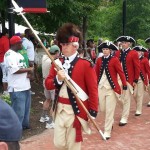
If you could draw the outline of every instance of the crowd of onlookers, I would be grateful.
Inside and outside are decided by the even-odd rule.
[[[2,119],[5,121],[8,121],[6,127],[5,132],[0,132],[0,140],[3,141],[9,141],[5,143],[7,143],[7,147],[12,150],[16,150],[20,148],[19,147],[18,141],[20,140],[21,136],[22,129],[28,129],[29,127],[30,106],[31,104],[31,90],[30,80],[32,80],[34,73],[33,75],[34,61],[34,46],[30,38],[32,33],[30,29],[26,29],[25,32],[25,36],[23,37],[19,34],[15,35],[10,38],[9,38],[7,29],[4,29],[0,39],[0,58],[1,56],[0,64],[2,72],[2,76],[3,92],[4,95],[10,95],[11,102],[11,106],[15,113],[16,113],[17,117],[18,120],[12,120],[16,122],[16,125],[13,125],[13,121],[11,124],[11,118],[10,118],[10,122],[6,119],[12,116],[10,116],[9,115],[11,114],[4,113],[7,111],[5,107],[4,106],[5,112],[0,112],[5,114]],[[16,130],[16,126],[18,129],[18,133],[15,133]],[[12,114],[14,118],[16,117]],[[11,143],[9,145],[9,142],[13,142]],[[7,129],[8,127],[8,131],[6,131]],[[12,132],[12,134],[8,134]],[[16,137],[15,139],[15,135],[17,135]],[[8,110],[9,111],[10,107]]]
[[[18,150],[20,149],[19,143],[18,143],[21,138],[22,130],[30,129],[30,116],[31,98],[31,94],[36,94],[31,91],[31,86],[30,82],[34,81],[35,76],[34,71],[37,67],[35,61],[35,50],[38,44],[34,37],[32,32],[30,29],[26,29],[23,36],[20,32],[9,38],[8,29],[5,28],[1,34],[0,41],[0,64],[2,92],[3,95],[9,95],[11,102],[11,107],[7,105],[4,101],[0,100],[0,119],[1,117],[0,126],[0,149]],[[54,128],[54,124],[51,117],[49,115],[49,108],[51,100],[53,100],[55,95],[55,90],[49,91],[44,87],[44,92],[46,99],[43,105],[43,109],[41,113],[41,118],[39,118],[39,122],[46,122],[46,128]],[[43,55],[42,62],[42,66],[43,82],[44,84],[44,80],[48,74],[51,65],[51,61],[47,55]],[[60,53],[60,49],[57,45],[53,45],[56,43],[55,38],[51,43],[53,46],[48,50],[54,59],[58,57]],[[42,39],[43,44],[47,48],[49,44],[46,39]]]

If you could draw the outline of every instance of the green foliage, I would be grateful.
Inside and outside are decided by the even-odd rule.
[[[35,110],[31,107],[30,109],[30,113],[34,114]]]
[[[56,1],[51,0],[47,0],[47,4],[48,10],[51,12],[44,14],[26,14],[26,16],[36,30],[39,30],[47,33],[56,32],[59,26],[66,22],[71,22],[76,24],[82,27],[82,19],[84,16],[88,16],[89,19],[91,17],[93,13],[99,5],[100,0],[60,0],[54,0]],[[18,23],[22,23],[24,22],[20,16],[15,16],[18,18],[16,19]]]
[[[7,0],[1,0],[0,3],[0,11],[5,10],[6,10]]]
[[[143,46],[143,47],[147,48],[148,47],[146,43],[145,44],[145,40],[139,39],[137,41],[137,45]]]
[[[135,38],[139,38],[144,39],[150,35],[150,21],[149,17],[150,9],[149,10],[150,6],[150,0],[137,0],[139,1],[133,0],[129,0],[131,1],[127,1],[127,33],[131,35]]]
[[[10,96],[8,95],[3,95],[1,96],[2,100],[3,100],[10,105],[11,105],[11,103]]]
[[[90,22],[89,26],[89,30],[88,35],[92,34],[91,33],[100,37],[107,37],[111,40],[113,40],[118,37],[121,33],[121,27],[122,29],[121,20],[121,7],[120,3],[115,4],[117,5],[112,5],[112,3],[111,2],[108,6],[108,3],[104,8],[104,4],[106,4],[106,3],[102,3],[103,5],[100,6],[97,10],[94,15],[95,16]]]
[[[37,30],[48,33],[55,32],[57,31],[58,27],[67,22],[71,22],[76,24],[82,28],[84,32],[88,31],[88,38],[101,37],[106,37],[113,41],[124,32],[122,30],[123,27],[122,22],[123,0],[54,0],[47,0],[47,6],[50,13],[38,14],[25,14],[27,18],[36,31]],[[126,6],[127,9],[125,34],[132,36],[136,39],[146,39],[150,34],[150,20],[149,16],[150,12],[150,0],[126,0],[127,5]],[[6,7],[7,5],[7,0],[1,0],[0,7],[0,11],[4,10],[7,11]],[[24,21],[21,17],[16,15],[16,22],[26,25]],[[84,18],[88,19],[84,23]]]
[[[121,0],[102,0],[99,7],[95,13],[94,11],[94,15],[95,17],[90,20],[89,25],[88,35],[91,36],[95,35],[96,36],[103,37],[107,37],[112,40],[115,40],[118,36],[122,35],[122,19],[123,1]],[[146,39],[150,34],[150,20],[149,16],[150,12],[150,0],[129,0],[131,1],[126,0],[127,3],[126,8],[127,13],[126,16],[126,27],[125,34],[128,35],[132,36],[136,39],[140,38],[141,39]]]

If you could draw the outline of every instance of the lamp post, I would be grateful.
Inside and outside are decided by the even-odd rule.
[[[0,15],[1,22],[2,26],[2,28],[1,32],[3,32],[5,27],[5,14],[4,10],[1,10]]]
[[[127,34],[126,33],[125,30],[126,32],[126,0],[123,0],[123,14],[122,18],[123,30],[123,35]]]
[[[9,37],[12,37],[14,34],[15,33],[14,20],[13,8],[11,0],[7,0],[8,12],[8,16],[9,30]]]

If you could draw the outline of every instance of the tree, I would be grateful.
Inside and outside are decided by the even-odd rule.
[[[92,36],[106,37],[110,39],[111,40],[115,39],[120,33],[121,35],[122,29],[122,14],[121,9],[122,11],[121,5],[121,1],[123,0],[120,0],[116,2],[112,1],[103,1],[101,2],[99,7],[93,16],[94,16],[90,23],[89,28],[89,36],[94,37]]]
[[[80,26],[83,32],[83,36],[84,42],[86,38],[86,34],[88,26],[88,22],[92,16],[93,13],[99,5],[100,0],[58,0],[52,1],[54,0],[47,0],[47,4],[48,10],[51,12],[44,14],[26,14],[26,16],[36,30],[39,30],[45,32],[56,32],[59,26],[60,26],[64,23],[69,22],[75,23],[76,25]],[[17,16],[17,20],[19,23],[23,23],[23,22],[22,18],[18,18]]]
[[[137,0],[139,1],[133,0],[129,0],[131,1],[127,1],[127,33],[137,39],[137,38],[144,39],[150,35],[150,20],[149,16],[150,12],[150,0]]]
[[[122,35],[122,8],[123,0],[54,0],[56,1],[51,0],[47,0],[47,6],[50,13],[38,14],[25,14],[30,23],[32,24],[35,29],[47,33],[56,32],[59,26],[66,22],[71,22],[81,27],[83,34],[84,39],[92,37],[106,37],[112,40],[116,39],[118,36]],[[126,30],[126,34],[132,36],[137,39],[143,39],[147,38],[150,34],[149,27],[150,29],[150,21],[149,17],[150,9],[150,0],[127,0]],[[7,0],[1,0],[0,6],[0,10],[6,13],[4,8],[6,8],[6,4]],[[16,23],[25,23],[21,17],[16,15]]]
[[[88,29],[89,36],[92,36],[107,37],[111,40],[113,40],[117,38],[118,36],[122,35],[122,0],[118,0],[106,1],[103,0],[100,4],[99,8],[97,10],[94,15],[95,16],[91,21],[89,25],[89,31]],[[150,21],[149,17],[150,9],[150,0],[131,0],[129,1],[127,0],[127,9],[126,28],[126,35],[128,35],[132,36],[136,39],[144,39],[150,35]]]

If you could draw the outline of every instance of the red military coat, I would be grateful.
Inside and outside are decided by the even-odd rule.
[[[140,64],[138,56],[138,53],[134,50],[130,50],[130,48],[127,52],[126,50],[126,56],[125,54],[124,62],[122,62],[121,57],[121,56],[123,52],[121,50],[116,52],[115,55],[116,56],[117,56],[122,63],[123,70],[125,74],[127,82],[128,81],[133,87],[133,82],[137,83],[139,78],[140,72]]]
[[[149,52],[144,52],[144,58],[145,56],[148,60],[149,58]]]
[[[97,77],[94,68],[92,67],[90,62],[84,59],[78,57],[75,64],[71,64],[70,70],[68,70],[70,76],[84,91],[89,97],[89,99],[83,102],[83,103],[93,117],[96,117],[98,110],[98,92],[97,81]],[[51,66],[50,72],[48,76],[45,81],[45,85],[48,90],[57,89],[59,89],[59,85],[60,86],[57,82],[56,77],[56,72],[54,68],[54,65]],[[75,97],[73,100],[70,96],[69,99],[72,99],[73,103],[71,104],[73,108],[75,114],[84,119],[87,120],[87,116],[85,112],[81,106],[78,102],[76,103]],[[70,93],[67,94],[70,95]],[[74,97],[73,95],[72,97]]]
[[[148,85],[148,78],[150,82],[150,68],[148,59],[146,57],[142,57],[141,59],[140,57],[140,66],[141,70],[140,77],[141,77],[143,81],[146,86]]]
[[[105,70],[107,78],[111,86],[116,93],[121,94],[121,89],[118,82],[118,77],[117,75],[119,74],[121,80],[123,85],[123,88],[126,89],[127,87],[126,79],[120,63],[118,58],[114,56],[111,56],[108,62],[108,66],[107,68],[107,64]],[[102,76],[102,66],[104,57],[100,58],[98,58],[96,64],[95,68],[98,79],[98,83],[99,82]]]
[[[7,36],[2,36],[0,39],[0,63],[4,61],[4,57],[5,53],[9,50],[10,46],[9,45],[9,40]]]

